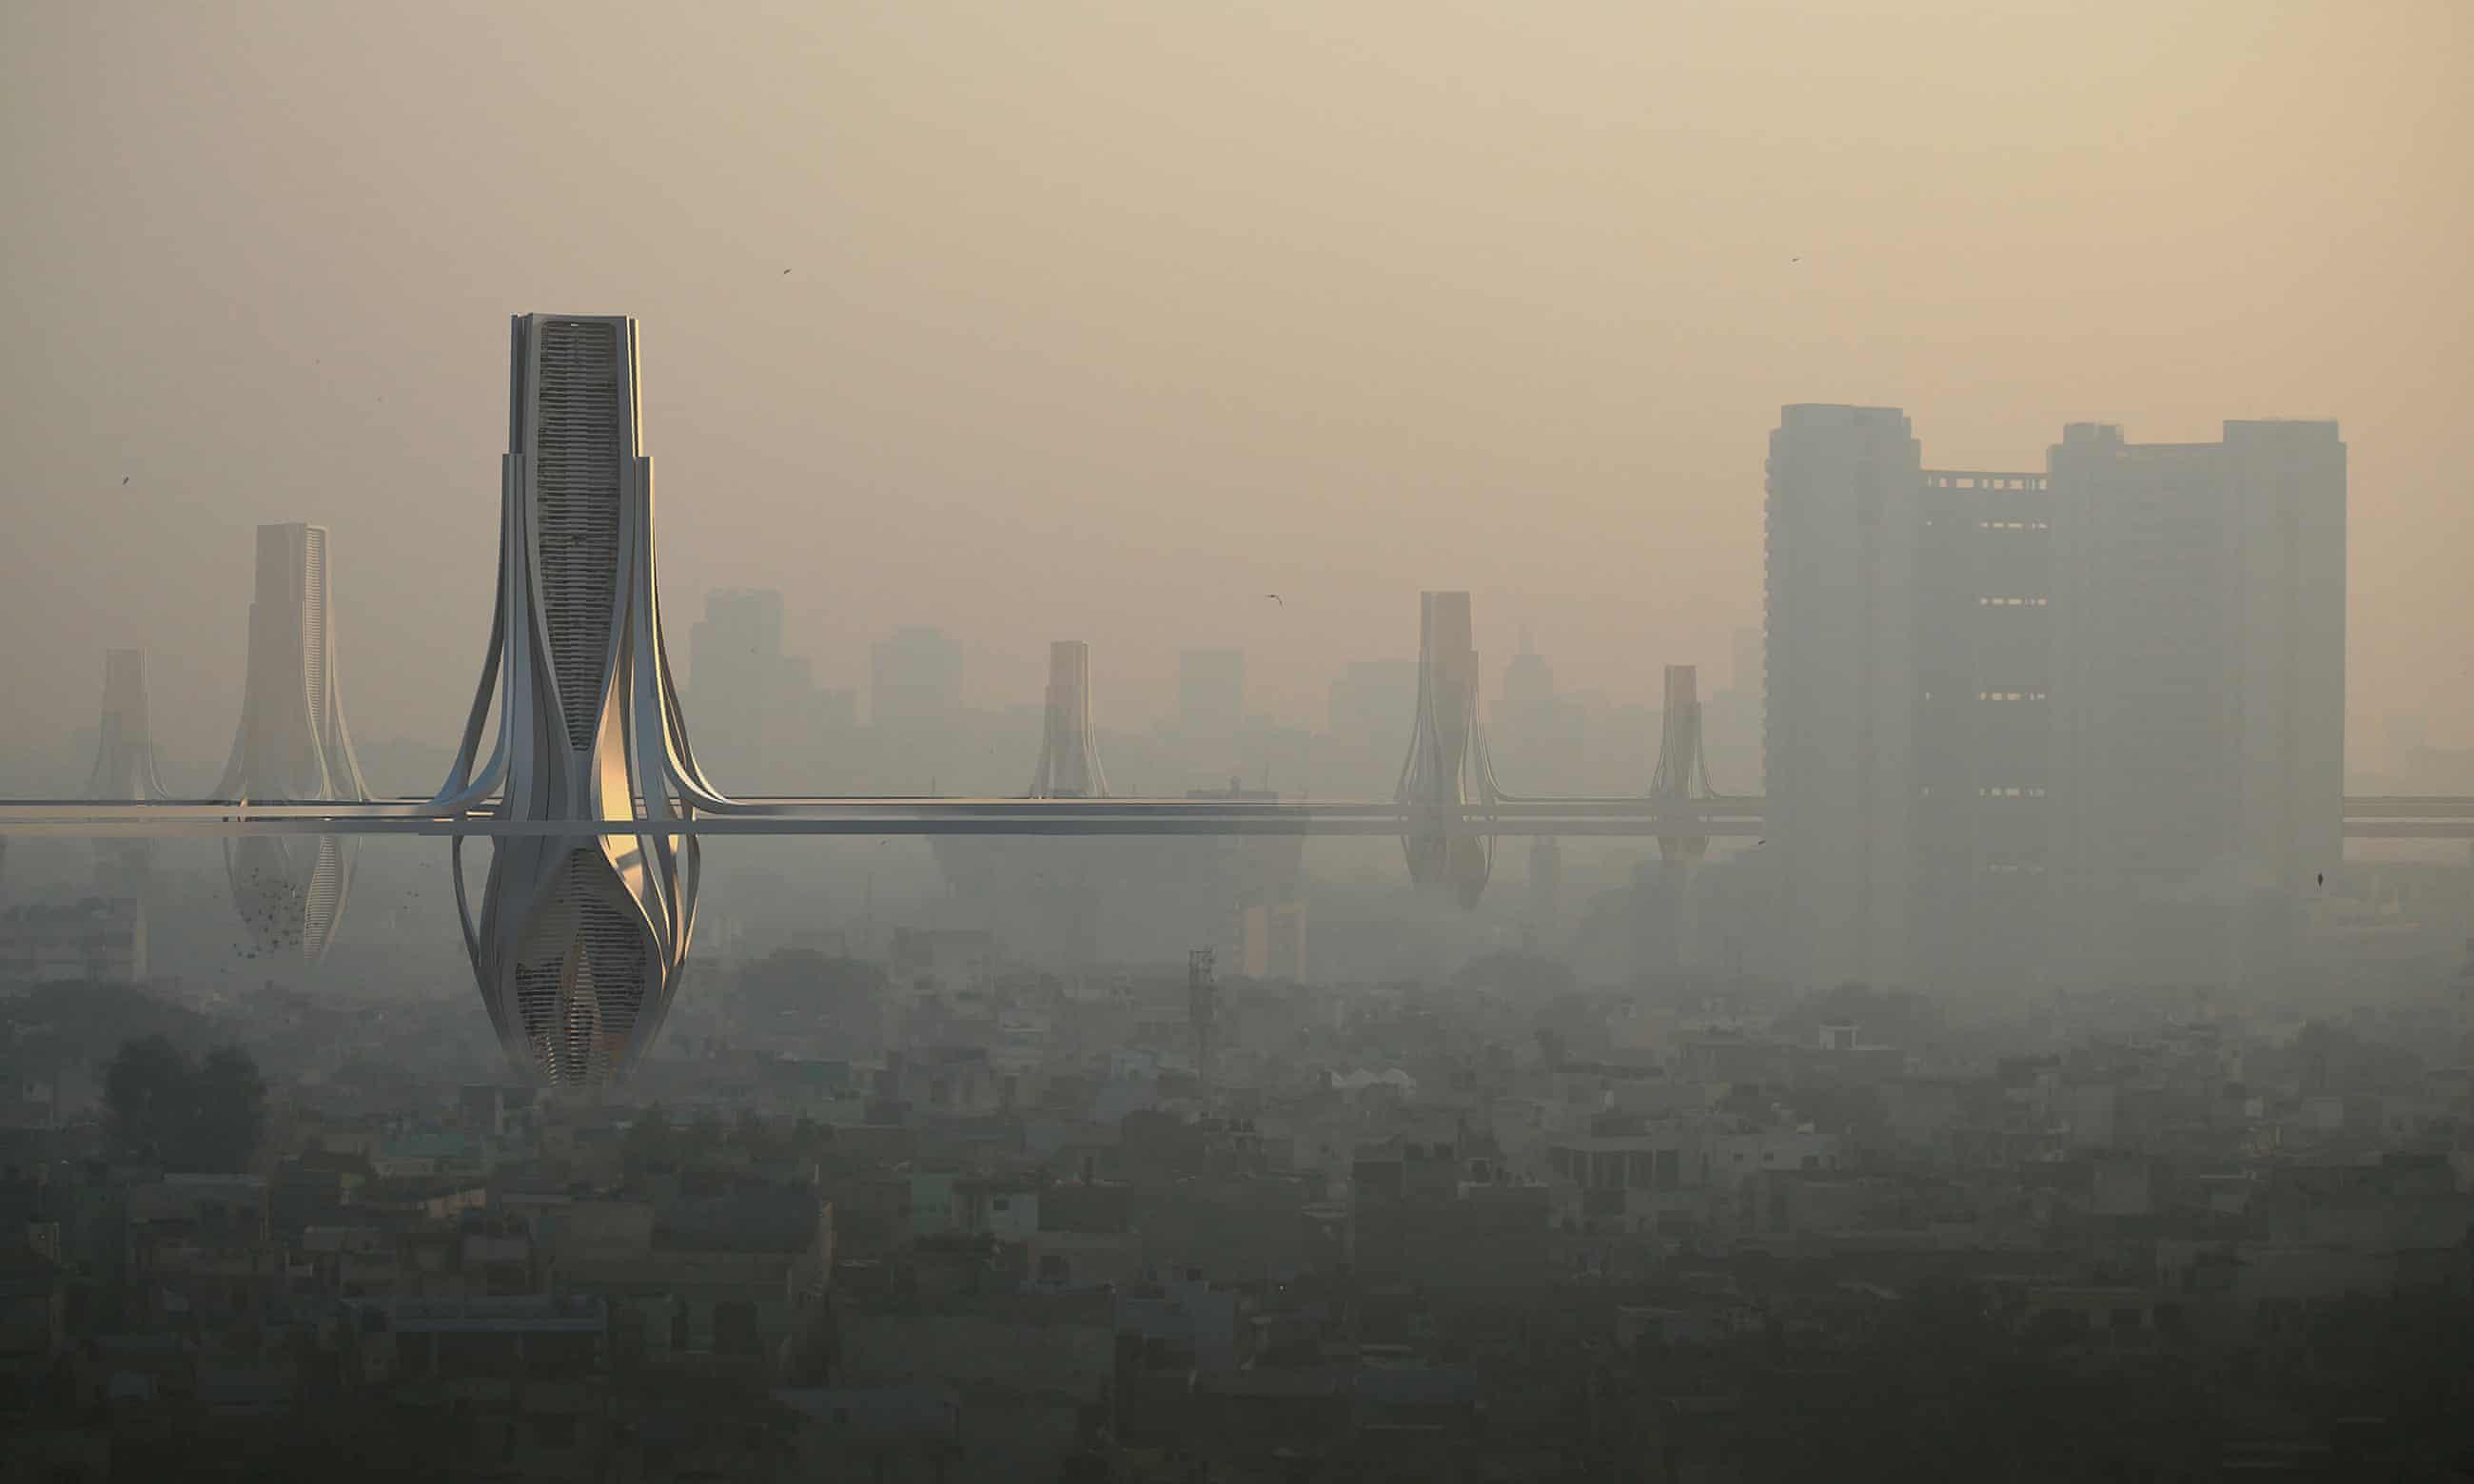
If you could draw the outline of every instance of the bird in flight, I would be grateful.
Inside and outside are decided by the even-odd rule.
[[[121,481],[121,485],[125,487],[131,483],[131,476],[124,475]]]
[[[782,275],[788,275],[792,271],[790,268],[787,267],[782,270]]]
[[[1284,601],[1278,593],[1267,593],[1265,597],[1283,607],[1285,606]]]

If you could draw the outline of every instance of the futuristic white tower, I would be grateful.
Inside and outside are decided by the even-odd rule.
[[[1669,664],[1665,668],[1661,749],[1650,789],[1652,800],[1681,816],[1693,802],[1715,797],[1709,782],[1703,740],[1703,711],[1697,697],[1697,666]],[[1699,835],[1660,836],[1660,901],[1666,920],[1660,944],[1665,969],[1679,968],[1690,961],[1697,923],[1691,891],[1698,864],[1706,856],[1707,837]]]
[[[1478,659],[1474,645],[1469,593],[1463,591],[1429,591],[1421,594],[1420,658],[1415,728],[1395,796],[1400,804],[1431,808],[1437,812],[1413,822],[1403,843],[1412,880],[1421,887],[1449,890],[1465,908],[1475,906],[1491,875],[1493,839],[1462,824],[1457,811],[1473,802],[1492,802],[1495,793],[1477,717]]]
[[[170,797],[159,777],[148,718],[144,650],[107,650],[98,746],[85,795],[94,800],[159,802]],[[97,885],[107,895],[145,898],[154,856],[153,841],[133,839],[99,843],[96,865]]]
[[[454,878],[469,955],[492,1019],[512,1059],[555,1085],[597,1083],[625,1073],[650,1044],[672,1000],[691,936],[700,862],[696,840],[657,829],[693,807],[729,807],[697,773],[664,650],[656,590],[651,463],[640,452],[637,323],[618,316],[522,315],[512,322],[509,450],[503,461],[499,579],[489,653],[456,760],[437,802],[465,808],[500,794],[504,819],[576,827],[497,839],[476,922],[466,897],[457,837]],[[478,751],[495,700],[499,725],[486,761]]]
[[[255,593],[251,609],[243,711],[230,756],[216,797],[233,801],[364,801],[368,797],[341,706],[330,600],[327,531],[322,526],[295,522],[260,526],[257,531]],[[236,907],[259,953],[297,948],[313,965],[331,945],[349,891],[355,847],[338,835],[253,835],[228,847],[227,865]]]
[[[1028,797],[1034,799],[1098,799],[1107,797],[1107,785],[1091,732],[1089,699],[1089,648],[1080,640],[1060,640],[1052,642],[1041,757]]]

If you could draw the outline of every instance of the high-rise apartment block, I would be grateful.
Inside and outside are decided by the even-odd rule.
[[[1909,978],[1908,935],[1917,855],[1913,692],[1917,673],[1915,596],[1922,482],[1919,445],[1904,414],[1894,408],[1788,406],[1771,441],[1768,467],[1764,768],[1771,841],[1778,848],[1784,970],[1800,985],[1850,978],[1895,984]]]
[[[1791,405],[1771,441],[1765,782],[1780,887],[1782,969],[1805,986],[1851,978],[1962,989],[2006,983],[2220,985],[2272,971],[2291,955],[2297,902],[2340,858],[2343,694],[2345,451],[2333,421],[2228,422],[2219,443],[2135,445],[2110,426],[2072,424],[2041,472],[1931,469],[1897,409]]]

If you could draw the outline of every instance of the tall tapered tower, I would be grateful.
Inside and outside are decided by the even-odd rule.
[[[508,820],[574,825],[573,831],[497,838],[477,915],[466,898],[459,838],[454,875],[469,954],[492,1020],[512,1059],[554,1085],[599,1083],[623,1074],[644,1054],[673,998],[691,936],[700,862],[695,839],[657,828],[695,808],[728,805],[697,774],[664,649],[656,588],[651,462],[640,451],[637,323],[623,316],[522,315],[512,322],[510,435],[503,467],[499,581],[489,653],[460,749],[439,802],[467,808],[497,794]],[[497,737],[485,758],[480,746],[495,703]]]
[[[242,717],[216,796],[232,801],[362,801],[368,797],[342,707],[331,607],[328,531],[323,526],[295,522],[257,528],[255,586],[251,610]],[[247,836],[229,846],[226,858],[234,902],[257,953],[297,952],[312,964],[324,956],[338,930],[352,874],[354,844],[340,836]]]
[[[1413,821],[1404,847],[1412,880],[1421,887],[1448,890],[1466,908],[1475,906],[1491,875],[1492,838],[1470,829],[1456,812],[1466,804],[1490,802],[1493,793],[1477,715],[1478,670],[1468,592],[1429,591],[1421,594],[1420,650],[1415,728],[1396,792],[1397,802],[1437,811]]]
[[[1092,734],[1089,702],[1089,651],[1087,643],[1076,639],[1052,642],[1050,672],[1046,692],[1042,753],[1029,797],[1068,799],[1105,798],[1108,790]]]
[[[160,778],[149,726],[142,649],[107,650],[97,749],[85,794],[93,800],[159,801],[169,797]],[[104,895],[145,899],[152,875],[154,842],[143,838],[100,842],[96,850],[96,885]]]

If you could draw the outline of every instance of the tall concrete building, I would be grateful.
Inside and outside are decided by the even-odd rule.
[[[1759,627],[1737,628],[1731,636],[1732,668],[1727,683],[1717,688],[1705,703],[1705,746],[1712,774],[1729,792],[1760,795],[1764,662]]]
[[[294,522],[257,528],[255,596],[250,609],[243,714],[216,797],[238,801],[359,801],[369,798],[343,709],[332,612],[328,533],[324,526]],[[338,836],[252,835],[234,842],[226,856],[234,902],[258,954],[297,951],[312,964],[324,956],[339,927],[352,874],[354,843]]]
[[[2040,472],[1925,469],[1921,476],[1915,605],[1917,672],[1915,677],[1916,863],[1911,974],[1921,984],[1954,985],[2038,977],[2050,961],[2049,848],[2054,781],[2051,764],[2052,534],[2047,476]]]
[[[1917,860],[1913,696],[1917,665],[1914,598],[1919,536],[1920,449],[1904,415],[1895,408],[1786,406],[1768,455],[1764,774],[1783,919],[1779,969],[1799,985],[1823,987],[1845,978],[1898,984],[1909,977],[1908,930]]]
[[[2334,421],[2227,421],[2218,443],[2129,444],[2117,427],[2074,423],[2050,453],[2055,539],[2054,749],[2065,781],[2053,811],[2057,941],[2074,976],[2215,984],[2273,970],[2292,951],[2299,902],[2341,859],[2344,729],[2346,450]]]
[[[2220,443],[2134,446],[2110,426],[2071,425],[2042,472],[1927,469],[1904,417],[1892,409],[1788,407],[1771,444],[1765,756],[1784,971],[1808,987],[1849,977],[1966,990],[2019,983],[2227,985],[2271,971],[2292,953],[2300,899],[2338,859],[2342,816],[2345,453],[2333,422],[2228,422]]]

